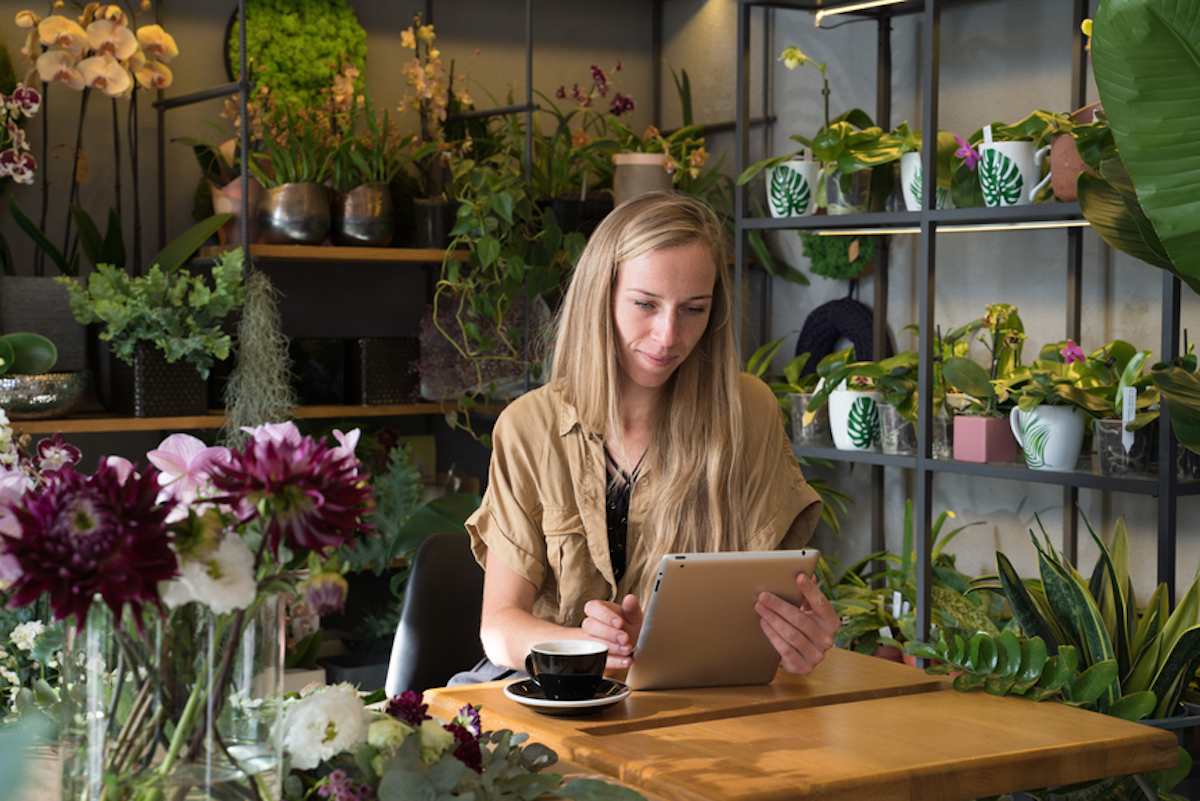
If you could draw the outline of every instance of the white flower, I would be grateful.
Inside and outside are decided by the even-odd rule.
[[[10,639],[15,646],[19,649],[27,652],[32,650],[37,639],[45,630],[45,625],[40,621],[36,620],[20,624],[14,628],[10,635]]]
[[[436,720],[430,719],[423,721],[419,729],[421,760],[428,765],[432,764],[442,757],[442,755],[454,745],[455,741],[454,735]]]
[[[308,770],[317,767],[321,762],[358,746],[366,739],[368,728],[366,710],[353,685],[344,683],[322,689],[299,700],[289,709],[284,719],[284,746],[290,755],[292,767]]]
[[[6,668],[0,667],[0,678],[3,678],[8,684],[16,686],[20,684],[20,678],[16,673]]]
[[[180,559],[180,577],[160,585],[160,595],[169,608],[175,608],[195,600],[209,607],[215,614],[225,614],[238,609],[245,609],[253,603],[257,591],[253,570],[253,555],[243,540],[235,534],[225,534],[216,550],[198,559]]]

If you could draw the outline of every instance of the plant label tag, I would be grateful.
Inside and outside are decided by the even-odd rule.
[[[888,625],[884,625],[878,629],[878,634],[882,637],[890,639],[894,639],[892,631]]]
[[[898,618],[902,616],[903,610],[903,599],[899,590],[894,590],[892,596],[892,616]]]
[[[1135,387],[1124,387],[1122,391],[1122,444],[1127,455],[1134,445],[1135,436],[1134,432],[1128,430],[1127,426],[1134,421],[1136,414],[1137,392]]]
[[[987,145],[993,144],[992,126],[989,124],[982,128],[983,143]]]

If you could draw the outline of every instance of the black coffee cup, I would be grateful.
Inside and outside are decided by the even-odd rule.
[[[539,643],[533,646],[525,662],[526,671],[545,694],[548,699],[570,701],[592,699],[596,694],[602,681],[608,652],[605,644],[584,640],[557,640]]]

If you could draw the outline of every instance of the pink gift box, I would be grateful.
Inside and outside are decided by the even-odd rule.
[[[988,417],[968,415],[954,416],[953,453],[955,460],[980,463],[999,463],[1016,461],[1017,447],[1007,417]]]

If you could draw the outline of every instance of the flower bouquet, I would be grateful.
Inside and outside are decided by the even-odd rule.
[[[290,701],[285,717],[285,745],[293,771],[284,783],[284,800],[299,801],[315,798],[331,801],[402,801],[406,799],[473,799],[477,801],[520,798],[529,801],[552,797],[593,801],[638,801],[643,798],[634,791],[598,779],[578,778],[567,780],[560,774],[542,771],[557,762],[557,754],[541,744],[525,744],[529,735],[507,731],[484,731],[479,709],[466,704],[448,723],[431,717],[421,694],[411,690],[387,700],[382,710],[369,710],[353,687],[344,684],[305,691],[298,700]]]
[[[8,467],[5,483],[20,484],[6,505],[0,532],[0,561],[10,585],[9,607],[25,607],[46,599],[55,619],[72,618],[62,658],[60,751],[63,765],[63,797],[71,801],[179,801],[193,797],[267,800],[278,797],[281,766],[281,711],[284,632],[282,598],[311,588],[317,596],[339,588],[322,556],[367,531],[372,502],[366,475],[353,452],[357,432],[335,434],[336,446],[302,435],[293,423],[279,423],[247,430],[251,436],[240,450],[212,447],[187,434],[173,434],[146,455],[151,465],[142,467],[118,457],[104,457],[90,476],[78,470],[79,451],[57,440],[42,444],[37,482]]]

